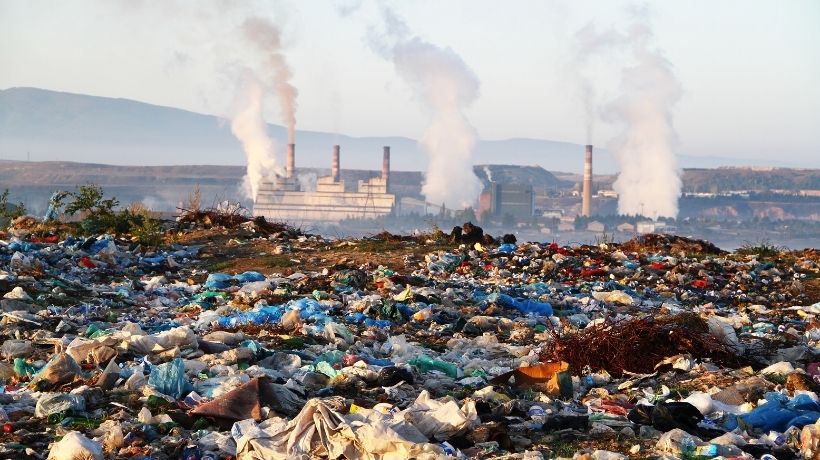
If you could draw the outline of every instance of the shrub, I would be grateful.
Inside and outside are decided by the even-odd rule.
[[[0,225],[7,226],[15,218],[25,215],[26,211],[25,205],[21,202],[14,204],[9,204],[9,191],[7,188],[0,196]]]

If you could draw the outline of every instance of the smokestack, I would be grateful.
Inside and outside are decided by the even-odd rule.
[[[286,175],[287,178],[292,178],[294,173],[295,165],[295,144],[289,143],[287,147],[287,152]]]
[[[390,163],[390,146],[384,146],[383,151],[383,160],[381,177],[385,182],[385,186],[389,187]]]
[[[582,204],[582,216],[590,216],[591,210],[592,186],[592,155],[593,145],[586,145],[585,148],[584,174],[583,179]]]
[[[334,182],[340,182],[340,145],[334,145],[333,147],[332,160],[331,175]]]

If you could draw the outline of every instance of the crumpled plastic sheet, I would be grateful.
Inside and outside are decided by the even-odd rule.
[[[137,354],[145,355],[165,352],[176,347],[183,349],[194,349],[198,348],[198,342],[196,333],[187,326],[183,326],[164,331],[154,335],[132,335],[128,337],[126,347],[128,351]]]
[[[319,399],[311,399],[297,416],[289,422],[278,418],[269,419],[258,425],[251,420],[237,422],[231,431],[237,444],[237,460],[267,460],[325,458],[333,459],[344,458],[350,460],[395,460],[411,458],[424,459],[440,458],[444,452],[437,446],[427,443],[427,438],[406,424],[371,414],[367,417],[355,414],[346,417],[332,409],[329,404]]]
[[[478,417],[474,401],[468,399],[460,408],[453,398],[446,398],[442,401],[432,399],[427,390],[423,390],[411,405],[401,413],[405,419],[412,424],[423,434],[429,438],[434,438],[438,440],[446,440],[465,432],[469,429],[477,426],[481,423]]]

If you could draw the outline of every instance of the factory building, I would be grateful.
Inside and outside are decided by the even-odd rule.
[[[534,213],[534,196],[532,186],[527,184],[515,184],[491,182],[479,198],[479,216],[488,213],[494,218],[502,218],[507,215],[511,215],[518,221],[523,221],[530,220]]]
[[[289,143],[285,178],[278,176],[262,182],[253,209],[254,216],[262,216],[271,221],[283,221],[296,224],[307,223],[332,223],[351,218],[375,218],[389,214],[393,211],[396,201],[395,195],[388,193],[390,169],[390,146],[384,146],[381,176],[359,181],[354,191],[348,191],[345,182],[340,179],[340,145],[333,146],[331,175],[316,179],[315,190],[303,190],[299,180],[294,176],[295,166],[295,145]]]

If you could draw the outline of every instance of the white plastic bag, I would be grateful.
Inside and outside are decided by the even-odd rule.
[[[102,460],[104,459],[102,446],[98,443],[91,440],[76,431],[71,431],[64,436],[59,442],[53,444],[48,456],[48,460]]]

